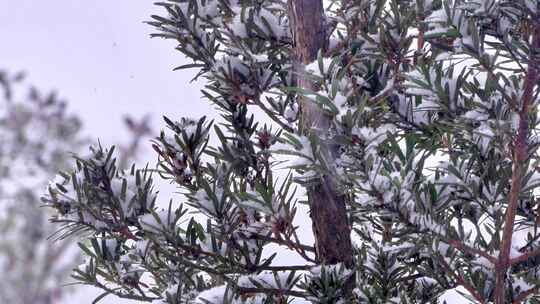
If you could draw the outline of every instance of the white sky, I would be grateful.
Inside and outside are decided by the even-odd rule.
[[[23,70],[28,72],[28,81],[43,90],[58,89],[60,95],[69,101],[69,108],[83,119],[85,132],[107,144],[122,141],[125,131],[121,118],[126,112],[137,118],[147,113],[151,113],[154,130],[162,126],[161,116],[166,115],[171,117],[215,115],[208,103],[201,100],[200,84],[189,83],[193,75],[192,71],[172,72],[172,68],[186,62],[183,56],[174,50],[174,42],[148,38],[152,27],[142,23],[153,13],[162,13],[148,0],[0,0],[0,68],[13,72]],[[65,303],[91,303],[99,291],[87,289],[67,297]],[[110,296],[100,303],[129,303]],[[148,150],[145,159],[152,162],[154,155]]]
[[[122,122],[120,118],[125,112],[139,117],[146,113],[152,113],[154,126],[161,126],[161,114],[175,116],[200,116],[210,109],[207,103],[201,102],[198,85],[188,83],[193,74],[189,72],[172,72],[172,68],[185,62],[183,56],[174,50],[174,42],[148,38],[152,27],[143,23],[153,13],[160,12],[150,1],[130,0],[54,0],[46,1],[24,0],[0,0],[0,67],[13,71],[24,70],[29,73],[29,81],[44,90],[57,88],[62,96],[68,99],[71,108],[84,119],[86,131],[107,142],[121,137]]]

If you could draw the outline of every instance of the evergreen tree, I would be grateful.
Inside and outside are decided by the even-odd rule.
[[[173,0],[157,3],[165,12],[148,23],[159,31],[154,36],[178,41],[177,49],[193,62],[176,69],[195,69],[206,82],[203,97],[214,104],[221,117],[219,122],[191,118],[165,119],[167,129],[152,144],[159,157],[157,168],[117,169],[114,148],[93,147],[91,157],[76,157],[76,166],[51,186],[43,201],[57,210],[62,236],[77,234],[88,262],[73,273],[76,280],[105,290],[98,300],[109,294],[142,301],[172,303],[341,303],[437,303],[441,294],[457,287],[473,303],[539,303],[540,205],[536,190],[540,183],[538,124],[540,37],[540,3],[533,0],[357,0],[326,1],[314,0]],[[154,178],[166,179],[177,186],[179,194],[169,199],[158,198]],[[309,224],[307,214],[311,217],[314,246],[298,230]],[[305,261],[299,264],[283,263],[283,256],[292,252]]]

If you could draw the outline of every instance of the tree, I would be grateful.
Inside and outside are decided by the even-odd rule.
[[[73,247],[73,242],[66,241],[55,243],[48,242],[47,237],[55,231],[56,227],[48,223],[51,213],[40,207],[40,197],[48,182],[59,170],[69,168],[68,151],[78,152],[80,147],[87,144],[79,133],[81,124],[79,118],[66,112],[66,103],[58,98],[57,93],[43,94],[33,87],[22,93],[20,86],[24,78],[24,73],[12,74],[0,69],[1,106],[0,111],[0,199],[1,205],[0,228],[2,235],[0,239],[0,268],[4,274],[0,286],[0,301],[7,303],[32,303],[41,304],[52,303],[62,296],[61,284],[69,277],[70,269],[75,265],[79,255]]]
[[[459,287],[472,303],[539,303],[538,291],[540,202],[536,190],[540,183],[537,128],[537,105],[539,92],[540,4],[530,0],[457,0],[293,1],[173,0],[157,3],[167,14],[153,17],[149,24],[159,31],[152,36],[177,40],[177,49],[194,62],[175,69],[195,69],[208,82],[201,94],[216,106],[221,118],[218,123],[205,119],[165,119],[167,129],[152,144],[159,157],[157,168],[118,170],[115,164],[114,148],[94,147],[92,157],[76,159],[76,166],[50,187],[43,201],[58,211],[55,221],[62,223],[65,235],[80,235],[80,246],[88,258],[87,265],[74,271],[76,280],[104,289],[103,297],[109,294],[144,301],[162,301],[169,303],[285,303],[291,300],[315,303],[436,303],[443,292]],[[177,185],[180,195],[159,204],[153,180],[158,176]],[[315,245],[311,246],[297,230],[308,222],[303,213],[311,215]],[[289,250],[305,260],[299,265],[278,264],[279,256]],[[268,252],[272,245],[281,246],[283,250]]]
[[[60,170],[69,169],[69,153],[78,153],[90,141],[81,134],[82,123],[79,117],[67,111],[67,103],[54,92],[44,94],[34,87],[30,87],[24,92],[24,74],[0,70],[1,105],[0,110],[0,229],[2,236],[0,240],[0,265],[3,275],[0,285],[0,303],[38,304],[57,303],[64,295],[61,285],[65,284],[72,269],[81,257],[72,240],[52,243],[47,239],[56,231],[57,227],[47,222],[52,210],[42,208],[39,199],[51,178]],[[145,120],[137,121],[127,117],[126,122],[131,134],[131,142],[122,150],[121,159],[133,159],[138,153],[139,141],[150,133]]]

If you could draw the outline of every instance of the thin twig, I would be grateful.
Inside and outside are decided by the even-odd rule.
[[[521,293],[518,296],[512,303],[515,304],[521,303],[525,300],[530,296],[534,294],[539,290],[540,286],[535,286],[537,287],[532,288]]]
[[[251,237],[260,240],[275,243],[279,245],[282,245],[287,246],[291,248],[301,248],[302,250],[311,252],[315,252],[315,248],[310,246],[286,240],[274,238],[272,237],[255,234],[251,235]]]
[[[455,273],[444,259],[445,258],[440,258],[440,261],[442,265],[446,272],[450,274],[457,282],[459,285],[464,287],[478,302],[483,304],[486,303],[486,302],[481,295],[477,292],[475,288],[466,281],[465,280],[461,275]]]
[[[540,255],[540,248],[537,248],[537,249],[524,253],[521,255],[514,258],[510,259],[510,265],[513,265],[518,263],[523,262],[529,259],[537,256]]]
[[[459,240],[445,240],[448,244],[459,250],[463,252],[469,252],[467,253],[478,255],[487,259],[494,264],[498,263],[497,262],[497,258],[493,256],[492,256],[486,252],[469,246]]]

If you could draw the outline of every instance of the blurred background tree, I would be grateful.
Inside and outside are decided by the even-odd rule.
[[[82,122],[78,116],[67,111],[67,103],[54,92],[44,94],[37,89],[24,83],[25,73],[12,73],[0,69],[0,162],[0,268],[4,276],[0,283],[0,303],[39,304],[58,303],[67,289],[62,287],[67,281],[71,270],[79,260],[79,255],[70,238],[55,242],[48,240],[57,228],[47,220],[51,216],[48,209],[42,207],[39,198],[45,190],[48,182],[60,170],[66,169],[70,158],[68,154],[84,152],[80,149],[90,143],[90,139],[81,133]],[[130,117],[125,117],[125,123],[130,134],[125,145],[120,145],[121,159],[132,159],[137,156],[141,141],[150,134],[149,117],[145,116],[142,120],[138,121]]]

